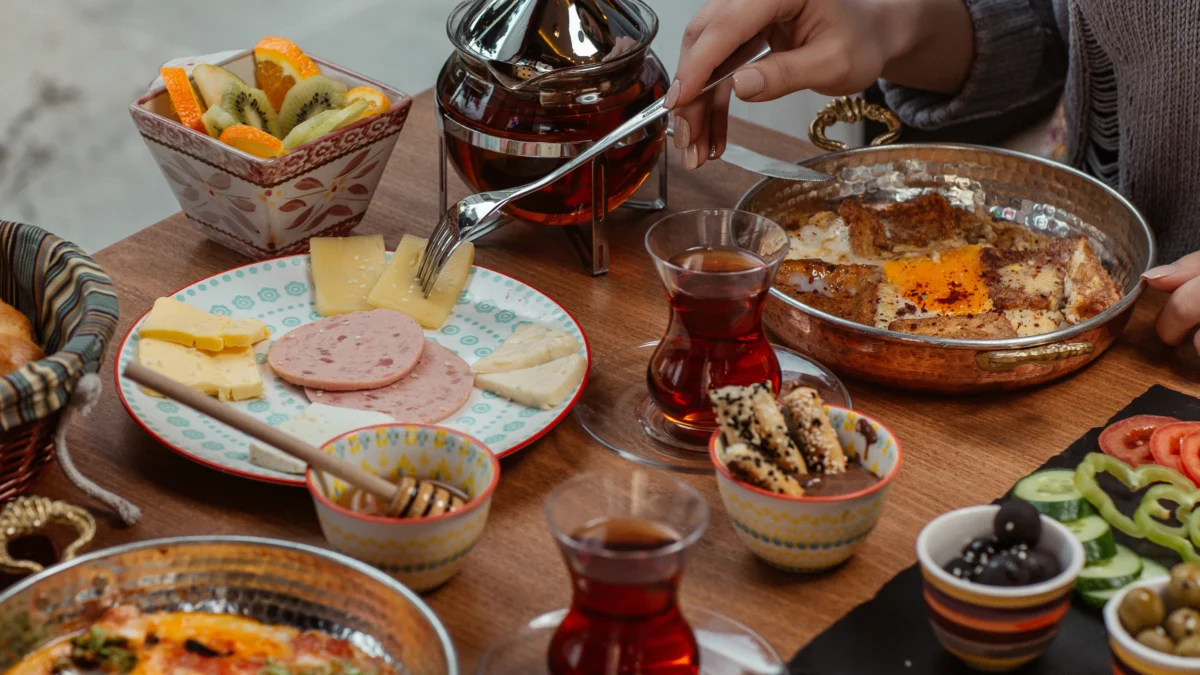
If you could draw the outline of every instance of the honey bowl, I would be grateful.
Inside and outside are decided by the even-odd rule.
[[[719,431],[710,440],[710,456],[716,469],[717,482],[725,509],[739,537],[754,554],[773,567],[790,572],[819,572],[839,565],[851,557],[874,528],[881,516],[891,482],[898,473],[901,462],[901,448],[891,431],[874,419],[849,409],[827,404],[828,416],[847,455],[861,459],[864,469],[879,479],[868,487],[843,494],[823,496],[792,496],[773,493],[738,480],[719,459],[723,441]],[[865,426],[871,433],[861,431]]]
[[[324,444],[321,449],[394,482],[406,477],[439,482],[465,495],[465,503],[460,509],[424,517],[393,518],[356,512],[345,506],[353,487],[338,478],[308,468],[306,479],[326,541],[336,550],[380,568],[416,592],[429,591],[447,582],[460,568],[483,531],[500,473],[500,463],[488,448],[470,436],[447,428],[416,424],[390,424],[350,431]]]

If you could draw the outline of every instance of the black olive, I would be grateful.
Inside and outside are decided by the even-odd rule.
[[[226,654],[213,649],[194,639],[189,639],[184,642],[185,649],[189,652],[206,657],[218,657],[223,656]]]
[[[1012,554],[1002,552],[990,557],[980,573],[976,576],[975,581],[982,584],[996,586],[1015,586],[1028,584],[1030,579],[1029,570]]]
[[[994,534],[1001,547],[1006,548],[1020,544],[1026,544],[1031,547],[1036,545],[1040,539],[1041,529],[1040,513],[1030,504],[1022,500],[1014,499],[1008,501],[1000,507],[993,524]]]
[[[1061,571],[1061,566],[1055,557],[1042,551],[1028,551],[1023,561],[1031,577],[1030,584],[1048,580],[1058,575]]]
[[[962,551],[962,557],[969,563],[980,565],[986,564],[988,558],[995,554],[997,550],[995,543],[991,538],[977,538],[969,543]]]
[[[946,572],[957,578],[971,581],[975,565],[962,557],[959,557],[946,564],[944,568]]]

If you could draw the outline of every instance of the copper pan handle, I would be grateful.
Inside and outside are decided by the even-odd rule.
[[[19,560],[12,557],[7,548],[13,540],[37,532],[50,523],[58,523],[72,527],[77,533],[77,539],[64,549],[59,562],[70,560],[85,546],[91,542],[97,532],[94,518],[85,510],[67,503],[38,496],[23,496],[9,503],[0,513],[0,569],[14,572],[37,573],[43,571],[43,565],[29,560]]]
[[[1080,342],[1076,343],[1058,343],[1020,350],[994,351],[979,352],[975,358],[978,369],[988,372],[1008,372],[1021,365],[1047,363],[1092,354],[1095,348],[1092,342]]]
[[[825,131],[838,122],[855,123],[863,119],[870,119],[887,125],[888,131],[872,140],[869,145],[876,146],[892,144],[898,140],[902,129],[901,121],[895,114],[883,106],[869,103],[861,97],[838,97],[830,101],[815,117],[809,128],[809,138],[813,144],[826,151],[841,151],[849,148],[848,144],[827,138]]]

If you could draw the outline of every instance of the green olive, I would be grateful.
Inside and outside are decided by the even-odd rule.
[[[1196,635],[1187,638],[1179,642],[1175,645],[1174,652],[1177,656],[1192,657],[1200,657],[1200,635]]]
[[[1167,597],[1174,606],[1200,609],[1200,565],[1186,563],[1182,563],[1172,568],[1167,590]]]
[[[1158,594],[1145,588],[1136,588],[1127,593],[1118,608],[1118,617],[1122,625],[1130,635],[1138,635],[1145,630],[1162,624],[1165,613],[1164,603]]]
[[[1177,643],[1188,637],[1200,632],[1200,612],[1184,606],[1171,612],[1168,616],[1164,625],[1167,632]]]
[[[1173,640],[1169,637],[1164,629],[1160,625],[1155,627],[1146,629],[1137,634],[1137,641],[1146,646],[1161,652],[1172,653],[1175,651],[1175,645]]]

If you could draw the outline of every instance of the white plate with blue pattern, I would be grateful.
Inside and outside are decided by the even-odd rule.
[[[265,362],[270,345],[289,330],[317,320],[308,255],[298,255],[250,264],[215,275],[173,293],[174,298],[209,312],[244,318],[257,318],[267,322],[272,335],[255,347],[264,382],[263,398],[229,404],[275,427],[309,405],[302,389],[279,379]],[[540,291],[498,272],[475,266],[450,318],[440,330],[425,330],[426,337],[448,348],[470,364],[491,352],[522,323],[533,323],[559,328],[579,339],[590,367],[590,348],[580,325],[565,309]],[[137,333],[146,315],[141,316],[119,347],[116,382],[121,401],[133,419],[164,445],[197,462],[228,473],[268,482],[303,486],[303,477],[262,468],[249,462],[249,436],[172,401],[149,396],[136,384],[118,374],[136,357]],[[548,410],[529,408],[476,389],[464,406],[440,424],[472,435],[502,458],[534,442],[566,417],[586,386],[586,379],[564,405]]]

